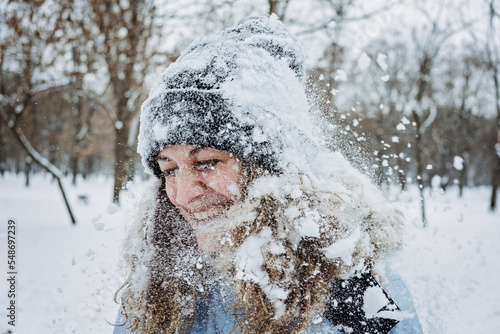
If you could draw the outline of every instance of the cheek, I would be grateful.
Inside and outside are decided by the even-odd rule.
[[[175,205],[176,205],[176,200],[175,202],[176,196],[176,191],[177,193],[176,187],[176,183],[172,180],[166,179],[165,184],[165,190],[170,201]]]
[[[225,169],[216,170],[211,173],[208,177],[207,184],[214,190],[220,194],[233,199],[237,197],[239,193],[239,186],[241,175],[240,169],[227,168],[223,168]]]

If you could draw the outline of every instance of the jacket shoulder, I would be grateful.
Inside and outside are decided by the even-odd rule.
[[[421,328],[409,291],[401,280],[395,277],[391,277],[387,285],[381,286],[370,272],[361,273],[344,280],[340,279],[332,283],[330,287],[330,297],[327,303],[325,318],[329,321],[342,333],[363,333],[367,332],[376,334],[417,333],[422,333]]]

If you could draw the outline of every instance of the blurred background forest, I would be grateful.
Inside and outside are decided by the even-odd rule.
[[[306,56],[312,112],[322,120],[318,125],[328,146],[342,152],[381,187],[396,185],[402,189],[416,183],[422,191],[429,186],[446,188],[455,184],[461,192],[476,186],[491,186],[490,208],[495,210],[497,188],[500,182],[500,0],[463,1],[459,0],[188,0],[72,0],[32,1],[0,0],[0,173],[24,173],[28,186],[31,173],[49,173],[55,178],[64,194],[61,178],[91,177],[104,174],[114,178],[114,201],[119,202],[120,189],[135,177],[145,177],[136,148],[140,108],[152,83],[171,62],[194,40],[231,26],[246,16],[276,14],[301,41]]]

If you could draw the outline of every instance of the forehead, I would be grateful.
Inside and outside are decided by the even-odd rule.
[[[192,145],[174,145],[163,148],[158,154],[158,159],[173,159],[194,157],[203,156],[208,156],[233,155],[228,152],[210,148],[206,148]]]

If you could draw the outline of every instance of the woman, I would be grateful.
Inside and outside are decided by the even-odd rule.
[[[303,55],[298,42],[275,16],[268,18],[247,18],[234,27],[195,43],[165,71],[142,107],[138,150],[147,171],[158,178],[153,191],[146,191],[139,203],[125,248],[128,277],[119,294],[123,308],[114,333],[420,333],[421,329],[409,295],[399,281],[373,274],[373,267],[385,256],[398,248],[401,242],[402,215],[388,204],[366,178],[356,171],[338,154],[323,150],[314,136],[314,128],[308,118],[308,104],[303,85],[305,74]],[[394,290],[388,295],[380,286],[381,280],[386,291]],[[154,200],[148,193],[156,193]]]

